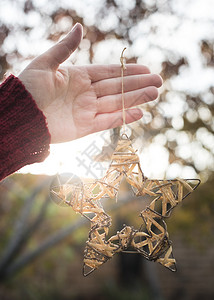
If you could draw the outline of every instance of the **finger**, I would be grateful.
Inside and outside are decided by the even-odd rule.
[[[111,78],[116,78],[121,76],[121,66],[118,64],[113,65],[115,64],[111,65],[93,65],[87,66],[87,71],[91,79],[92,83],[98,81]],[[151,72],[150,71],[146,66],[134,64],[127,64],[126,66],[126,70],[124,70],[124,76],[134,75],[141,74],[148,74]]]
[[[128,92],[124,94],[124,100],[125,108],[130,108],[144,103],[147,102],[155,100],[158,96],[158,89],[153,86],[145,88],[141,89],[139,89],[134,91]],[[97,104],[97,112],[100,113],[105,113],[117,111],[122,109],[122,97],[121,93],[116,95],[110,95],[99,98]]]
[[[67,36],[60,41],[55,45],[48,50],[37,59],[42,59],[44,69],[48,67],[52,69],[57,69],[61,63],[62,63],[75,51],[79,44],[82,38],[82,25],[78,23],[77,23],[67,35]]]
[[[155,74],[145,74],[141,75],[136,75],[128,76],[124,77],[124,92],[128,92],[133,90],[140,89],[150,86],[160,87],[162,84],[162,80],[160,76]],[[108,79],[96,82],[92,85],[98,98],[109,95],[113,95],[121,93],[122,78],[112,78],[112,79]]]
[[[95,132],[100,131],[117,127],[122,125],[123,123],[123,116],[122,111],[116,111],[118,112],[99,114],[97,114],[94,121],[95,121],[94,133]],[[135,121],[139,120],[143,115],[142,111],[138,108],[133,108],[135,109],[129,109],[125,111],[125,115],[126,121],[127,124]]]

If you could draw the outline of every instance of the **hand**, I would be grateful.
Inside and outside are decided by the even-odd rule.
[[[95,132],[120,126],[122,122],[121,77],[121,70],[120,65],[111,65],[65,66],[61,65],[75,50],[78,46],[82,38],[82,25],[76,24],[67,36],[47,51],[33,60],[22,72],[19,77],[27,89],[32,95],[38,106],[42,111],[46,118],[49,131],[51,135],[51,143],[56,143],[69,141]],[[160,76],[150,74],[149,69],[144,66],[133,64],[127,64],[124,73],[124,95],[126,111],[126,124],[135,121],[142,117],[142,111],[138,108],[131,107],[156,99],[158,95],[157,88],[161,86],[162,80]]]

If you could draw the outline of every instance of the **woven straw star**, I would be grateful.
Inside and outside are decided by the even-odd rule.
[[[172,243],[169,239],[165,219],[170,216],[172,210],[185,198],[197,188],[200,183],[200,179],[150,180],[144,177],[143,173],[140,166],[139,158],[132,146],[130,140],[123,134],[112,156],[112,161],[108,170],[103,178],[92,183],[86,184],[80,189],[75,189],[69,198],[63,196],[63,190],[59,189],[58,197],[68,205],[72,207],[74,211],[79,213],[88,219],[91,224],[89,234],[84,253],[83,275],[87,276],[106,262],[113,257],[116,253],[129,251],[131,249],[135,252],[141,254],[145,258],[151,261],[156,261],[172,271],[176,271],[176,262],[172,252]],[[140,217],[143,225],[137,229],[131,226],[126,225],[113,236],[109,236],[109,231],[112,221],[111,217],[105,212],[101,204],[103,198],[107,198],[117,199],[121,184],[125,179],[130,186],[135,196],[147,197],[149,196],[153,199],[145,209],[140,212]]]

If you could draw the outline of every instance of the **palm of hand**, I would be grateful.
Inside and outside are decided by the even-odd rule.
[[[72,66],[70,67],[62,67],[54,73],[47,79],[49,80],[48,85],[50,89],[47,95],[46,107],[43,108],[43,112],[47,119],[49,129],[51,134],[52,142],[62,142],[79,138],[90,133],[95,132],[95,118],[97,111],[97,97],[88,74],[84,67],[76,67]]]
[[[46,117],[51,137],[51,142],[62,142],[75,139],[96,131],[94,119],[96,114],[96,109],[97,97],[90,80],[89,75],[84,67],[61,67],[56,72],[40,70],[37,66],[35,67],[32,65],[25,69],[25,71],[18,76],[22,81],[27,89],[30,91],[38,106],[43,112]],[[31,82],[34,82],[34,87],[31,86]]]

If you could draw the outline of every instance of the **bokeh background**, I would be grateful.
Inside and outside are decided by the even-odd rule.
[[[64,36],[77,21],[84,25],[84,36],[79,48],[69,59],[69,63],[78,64],[103,64],[118,63],[122,48],[127,47],[125,54],[127,63],[133,62],[148,65],[152,73],[160,73],[164,80],[159,99],[151,104],[143,105],[144,117],[139,121],[128,126],[128,131],[139,154],[144,174],[150,178],[200,178],[202,182],[198,189],[178,207],[167,222],[178,266],[178,273],[172,273],[156,263],[148,262],[138,255],[119,255],[88,277],[82,277],[82,258],[89,225],[69,208],[60,208],[50,201],[49,187],[55,173],[69,172],[85,178],[97,178],[102,176],[109,165],[108,154],[118,135],[118,129],[97,133],[70,143],[51,146],[51,154],[44,163],[26,167],[1,182],[0,189],[0,299],[10,300],[71,299],[172,299],[193,300],[214,298],[214,213],[214,134],[214,2],[210,0],[84,0],[80,1],[64,0],[59,1],[37,0],[0,0],[0,81],[6,73],[18,74],[36,55],[40,54]],[[129,218],[134,221],[141,205],[121,202],[108,208],[119,221]]]

